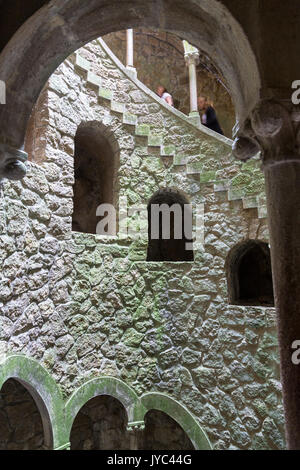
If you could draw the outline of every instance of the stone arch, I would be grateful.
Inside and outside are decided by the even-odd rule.
[[[144,417],[149,410],[158,410],[163,412],[169,416],[178,423],[190,439],[196,450],[212,450],[212,447],[206,434],[192,414],[182,405],[172,398],[158,392],[144,394],[141,398],[141,402],[146,410]]]
[[[21,355],[13,355],[5,358],[0,364],[0,389],[7,380],[13,379],[21,383],[31,395],[35,402],[41,415],[43,425],[45,440],[45,444],[47,448],[57,449],[66,445],[64,419],[64,411],[63,400],[59,389],[56,383],[47,371],[35,360]]]
[[[127,2],[116,0],[108,3],[103,0],[92,0],[88,2],[62,2],[58,0],[52,0],[39,10],[18,30],[1,55],[0,64],[1,77],[7,86],[7,105],[0,108],[0,140],[5,154],[14,153],[20,157],[16,150],[23,148],[26,128],[31,111],[46,81],[56,68],[70,53],[94,39],[110,32],[139,26],[170,31],[200,48],[212,58],[228,83],[239,121],[243,122],[250,111],[258,101],[261,82],[256,58],[245,33],[240,25],[227,8],[216,0],[188,0],[184,2],[177,0],[131,0]],[[16,74],[15,69],[23,72]]]
[[[130,446],[131,436],[127,426],[128,418],[127,413],[122,403],[118,400],[110,395],[99,395],[90,399],[79,411],[74,420],[70,435],[70,450],[129,450]]]
[[[268,244],[259,240],[247,240],[237,244],[231,249],[226,260],[225,267],[227,279],[229,303],[238,305],[274,306],[274,299],[272,279],[271,258],[270,250]]]
[[[102,377],[100,378],[93,379],[85,383],[74,392],[68,400],[65,407],[66,423],[66,430],[69,437],[70,435],[74,420],[81,408],[91,399],[102,395],[110,396],[118,400],[126,410],[128,418],[128,428],[143,421],[145,411],[137,395],[132,389],[119,379],[111,377]]]
[[[189,208],[189,199],[180,191],[169,188],[163,188],[156,192],[150,199],[147,206],[148,214],[148,244],[147,261],[193,261],[192,236],[193,217],[192,212]],[[174,207],[174,211],[170,211],[170,215],[169,222],[166,217],[166,226],[163,227],[162,222],[163,216],[157,212],[158,206],[165,204],[170,208]],[[169,239],[164,239],[163,232],[166,228],[169,232]],[[186,237],[188,229],[190,236]],[[177,236],[182,238],[176,240]],[[151,237],[153,235],[158,238]],[[154,231],[158,232],[155,235]],[[153,227],[153,220],[155,225]],[[187,244],[189,245],[187,250]]]
[[[96,233],[97,223],[100,219],[96,214],[98,206],[102,204],[111,204],[116,210],[117,206],[117,195],[118,191],[117,184],[117,174],[119,165],[120,151],[119,144],[112,131],[101,122],[93,121],[88,122],[83,122],[78,126],[76,134],[74,138],[75,147],[74,156],[74,171],[75,175],[74,194],[73,230],[88,233]],[[108,225],[107,232],[100,234],[104,235],[116,235],[115,216],[113,223]]]

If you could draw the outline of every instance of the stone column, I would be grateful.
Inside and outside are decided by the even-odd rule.
[[[128,423],[127,428],[128,433],[129,431],[130,441],[130,450],[140,450],[139,447],[139,439],[141,435],[145,428],[145,424],[144,421],[138,421],[136,422]]]
[[[197,78],[196,67],[199,62],[199,51],[194,47],[190,45],[187,41],[183,41],[184,45],[185,53],[184,55],[186,63],[189,69],[189,78],[190,100],[190,112],[189,117],[191,121],[200,127],[201,124],[200,115],[198,111],[198,105],[197,82]]]
[[[273,276],[277,317],[280,358],[281,379],[283,391],[287,445],[289,450],[300,450],[300,365],[292,357],[295,352],[295,341],[300,341],[300,108],[295,106],[288,102],[266,100],[259,103],[251,115],[240,138],[237,138],[234,144],[234,153],[240,159],[245,160],[256,154],[258,150],[262,151],[263,168],[265,176]]]
[[[133,29],[127,29],[126,33],[126,37],[127,41],[126,42],[126,67],[128,71],[132,76],[136,78],[137,76],[137,72],[134,66],[134,54],[133,33]]]

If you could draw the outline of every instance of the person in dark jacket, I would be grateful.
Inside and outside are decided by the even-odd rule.
[[[201,95],[198,99],[198,106],[199,110],[203,113],[201,117],[202,124],[216,132],[222,135],[224,135],[224,134],[218,121],[215,110],[214,109],[209,103],[207,98],[202,96]]]

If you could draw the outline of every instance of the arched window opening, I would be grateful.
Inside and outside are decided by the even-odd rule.
[[[130,450],[130,437],[127,431],[127,416],[126,411],[122,404],[116,398],[109,396],[97,396],[86,403],[80,410],[75,419],[72,427],[70,440],[71,444],[71,450]]]
[[[144,450],[195,450],[195,449],[190,439],[180,425],[172,418],[162,411],[156,410],[150,410],[145,417],[145,427],[144,431],[139,438],[139,449]]]
[[[75,153],[74,158],[75,178],[73,202],[74,206],[72,225],[72,230],[79,232],[104,235],[115,235],[115,227],[113,220],[102,229],[98,223],[105,220],[103,219],[114,212],[108,213],[106,209],[100,217],[98,210],[99,206],[110,204],[114,208],[116,208],[116,174],[117,168],[118,146],[117,142],[105,127],[98,123],[89,123],[79,126],[75,138]]]
[[[251,240],[240,244],[231,251],[227,264],[227,271],[229,298],[230,303],[238,305],[274,306],[274,298],[272,276],[270,250],[268,244],[258,241]]]
[[[21,383],[13,379],[9,379],[4,384],[0,393],[0,450],[46,450],[42,418],[35,402],[31,395]]]
[[[191,206],[186,198],[180,192],[170,189],[162,189],[153,195],[148,204],[148,246],[147,261],[157,261],[161,262],[166,261],[176,262],[193,261],[192,227],[193,223],[192,210]]]

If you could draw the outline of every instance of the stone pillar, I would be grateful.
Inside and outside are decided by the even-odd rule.
[[[128,67],[132,67],[134,66],[133,61],[133,29],[127,29],[126,33],[127,39],[127,45],[126,62],[126,66]]]
[[[277,317],[280,358],[281,379],[283,391],[287,445],[289,450],[300,450],[300,364],[295,363],[292,356],[295,351],[292,344],[300,340],[300,109],[288,102],[266,100],[259,103],[251,115],[240,138],[237,138],[234,144],[234,152],[238,158],[245,160],[254,155],[258,150],[262,151],[263,168],[265,176],[273,276]]]
[[[126,46],[126,67],[131,76],[135,78],[137,77],[137,72],[134,66],[134,54],[133,33],[133,29],[127,29],[126,34],[127,39]]]
[[[140,449],[139,448],[139,438],[141,434],[144,430],[145,429],[145,425],[144,421],[138,421],[136,422],[128,423],[127,430],[129,432],[130,438],[130,450],[142,450]]]
[[[198,111],[198,105],[197,82],[197,78],[196,67],[199,62],[199,51],[194,47],[190,45],[187,41],[183,41],[184,45],[185,53],[184,55],[186,63],[189,69],[189,78],[190,100],[190,112],[189,117],[191,121],[195,124],[200,127],[201,124],[200,115]]]

